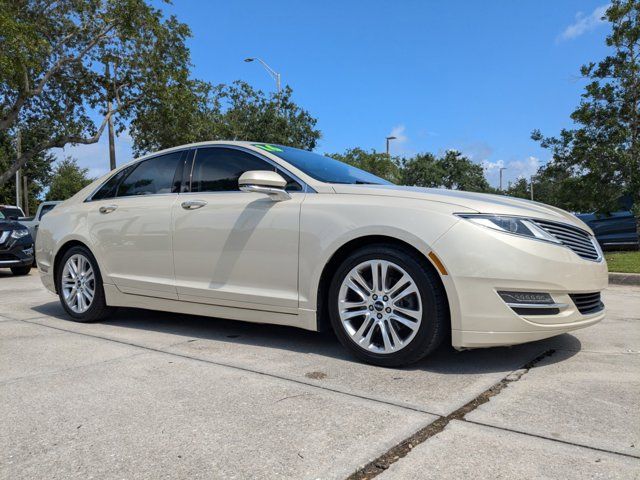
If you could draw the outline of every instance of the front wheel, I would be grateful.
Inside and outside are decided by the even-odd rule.
[[[65,311],[77,322],[89,322],[98,321],[107,317],[113,309],[106,305],[102,281],[96,260],[87,248],[79,246],[70,249],[64,254],[56,273],[56,285],[58,294]]]
[[[386,245],[372,245],[353,252],[338,268],[331,283],[328,296],[330,317],[335,332],[342,344],[365,362],[388,367],[396,367],[416,362],[435,350],[443,340],[446,330],[447,313],[446,298],[436,273],[425,264],[425,259],[410,251]]]

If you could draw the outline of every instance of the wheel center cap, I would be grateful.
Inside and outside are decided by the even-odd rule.
[[[381,312],[384,308],[384,303],[381,301],[377,301],[374,303],[374,307],[376,311]]]

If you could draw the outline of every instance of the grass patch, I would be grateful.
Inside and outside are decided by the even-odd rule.
[[[611,252],[605,253],[605,256],[608,266],[610,272],[631,273],[640,273],[640,251],[632,251],[630,252]]]

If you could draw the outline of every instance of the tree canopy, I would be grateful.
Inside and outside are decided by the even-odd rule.
[[[46,195],[46,200],[66,200],[93,181],[88,175],[88,169],[80,167],[75,159],[68,157],[58,162],[51,177],[50,187]]]
[[[260,90],[256,90],[245,82],[237,81],[231,84],[213,86],[203,81],[189,81],[158,94],[153,100],[145,103],[137,112],[131,123],[130,133],[134,141],[134,152],[138,154],[182,144],[208,140],[249,140],[280,144],[310,150],[314,149],[321,132],[315,128],[317,120],[292,100],[292,89],[287,85],[281,93],[266,94]]]
[[[430,153],[419,154],[411,158],[401,160],[401,182],[406,185],[429,187],[441,187],[452,189],[481,192],[493,191],[485,178],[482,166],[474,163],[460,152],[453,150],[448,150],[443,156],[437,157]]]
[[[185,81],[188,75],[189,53],[184,41],[190,33],[188,27],[173,17],[165,19],[160,11],[143,0],[62,0],[54,2],[43,0],[0,0],[0,122],[0,133],[13,135],[20,128],[23,140],[23,154],[0,173],[0,185],[4,184],[16,171],[37,155],[53,147],[62,147],[68,144],[90,144],[98,141],[110,118],[114,117],[117,129],[124,129],[128,119],[135,115],[137,108],[160,91]]]
[[[578,106],[571,116],[577,127],[571,129],[563,129],[557,137],[546,137],[536,129],[531,137],[553,153],[553,159],[538,175],[548,189],[543,200],[568,209],[586,211],[593,210],[603,212],[617,210],[619,199],[626,194],[632,196],[636,213],[640,215],[640,5],[637,0],[613,0],[604,17],[611,23],[612,30],[605,41],[613,52],[598,63],[591,62],[581,67],[581,74],[588,81]]]

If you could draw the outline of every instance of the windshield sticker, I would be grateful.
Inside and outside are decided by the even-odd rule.
[[[253,146],[255,146],[266,151],[271,152],[281,152],[284,151],[280,148],[276,146],[268,144],[253,144]]]

